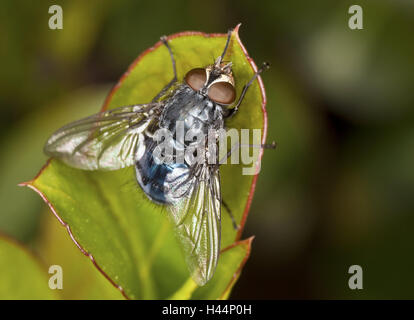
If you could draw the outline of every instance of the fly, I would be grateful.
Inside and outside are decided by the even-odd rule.
[[[217,265],[220,249],[221,221],[221,207],[222,203],[219,170],[219,164],[201,163],[163,163],[155,160],[153,153],[157,145],[153,134],[159,129],[167,129],[174,132],[179,121],[184,122],[184,132],[191,130],[205,135],[212,129],[218,130],[225,128],[225,120],[236,114],[249,87],[262,71],[269,67],[265,63],[245,85],[238,100],[236,100],[235,80],[232,71],[232,62],[224,62],[223,59],[229,45],[231,34],[230,30],[223,52],[211,65],[190,70],[180,82],[177,78],[175,59],[166,37],[160,38],[170,54],[174,74],[173,78],[150,103],[125,106],[96,114],[69,124],[56,131],[47,141],[44,150],[47,155],[60,159],[70,166],[85,170],[115,170],[134,165],[137,182],[148,198],[153,202],[167,207],[176,226],[176,231],[184,250],[188,266],[192,277],[199,285],[203,285],[212,278]],[[191,143],[183,143],[173,140],[174,150],[191,148]]]

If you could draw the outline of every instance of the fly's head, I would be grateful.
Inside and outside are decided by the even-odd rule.
[[[194,90],[199,92],[218,104],[223,105],[230,105],[235,101],[236,95],[234,79],[232,72],[232,62],[227,63],[222,61],[222,55],[216,59],[215,63],[203,68],[196,68],[189,71],[185,77],[185,82]]]

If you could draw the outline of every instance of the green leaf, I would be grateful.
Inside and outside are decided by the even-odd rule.
[[[197,288],[192,297],[194,299],[226,299],[230,293],[232,288],[236,282],[250,254],[251,246],[254,237],[251,237],[245,240],[236,242],[232,245],[221,252],[220,259],[215,276],[205,286]]]
[[[71,168],[57,160],[51,159],[33,181],[23,183],[39,193],[68,231],[78,246],[126,297],[133,299],[169,298],[226,298],[235,282],[250,251],[250,241],[238,242],[247,216],[257,176],[242,175],[242,165],[222,165],[221,170],[222,194],[241,227],[239,231],[233,229],[228,213],[222,208],[222,238],[221,247],[223,251],[216,273],[211,281],[205,287],[199,288],[189,280],[189,274],[179,245],[176,240],[165,209],[151,202],[136,185],[134,171],[132,167],[110,172],[90,172]],[[171,60],[165,47],[159,42],[137,58],[109,95],[103,109],[148,102],[172,79]],[[176,60],[179,80],[192,68],[211,64],[222,52],[226,39],[226,34],[181,33],[168,37]],[[238,114],[225,125],[231,128],[257,128],[262,130],[264,143],[266,133],[265,96],[259,85],[259,81],[255,81],[247,94]],[[232,60],[238,95],[254,73],[254,69],[239,40],[236,26],[225,60]]]
[[[46,265],[58,265],[62,267],[63,273],[63,288],[58,291],[62,299],[74,299],[78,300],[89,299],[98,300],[115,299],[124,299],[120,291],[118,290],[100,273],[96,269],[87,257],[74,245],[72,240],[68,236],[66,230],[60,226],[59,221],[48,212],[44,212],[41,221],[41,230],[38,234],[38,238],[35,245],[35,251]]]
[[[40,199],[33,193],[28,190],[23,190],[15,185],[37,172],[47,159],[41,151],[49,134],[69,121],[74,121],[95,112],[100,108],[110,87],[106,85],[84,87],[74,91],[62,98],[51,100],[43,110],[29,113],[20,122],[7,132],[7,136],[0,140],[0,150],[7,150],[0,158],[0,202],[2,206],[0,217],[0,230],[5,233],[23,242],[27,242],[37,232],[39,215],[43,206]],[[27,143],[28,135],[31,142]]]
[[[48,277],[47,268],[39,263],[33,255],[21,246],[12,240],[4,237],[0,237],[0,299],[15,300],[38,299],[54,299],[58,298],[56,292],[50,289],[48,285],[49,278]]]

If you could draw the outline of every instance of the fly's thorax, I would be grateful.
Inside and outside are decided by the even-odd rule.
[[[160,120],[160,127],[168,129],[173,133],[176,131],[179,121],[184,127],[185,134],[190,130],[194,132],[199,132],[206,135],[211,128],[219,129],[224,127],[223,112],[223,107],[214,102],[206,96],[197,91],[194,90],[186,84],[182,84],[171,97],[166,100],[164,110]]]

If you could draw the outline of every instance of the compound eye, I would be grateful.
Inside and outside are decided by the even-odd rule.
[[[197,91],[201,89],[205,83],[206,81],[206,70],[202,68],[196,68],[191,70],[186,74],[185,79],[186,83],[194,90]]]
[[[210,86],[208,93],[209,98],[214,101],[220,104],[228,105],[234,102],[235,98],[236,98],[236,94],[234,86],[230,83],[226,82],[217,82]]]

